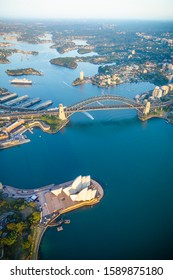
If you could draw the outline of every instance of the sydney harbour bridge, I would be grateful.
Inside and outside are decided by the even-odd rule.
[[[11,107],[0,104],[0,109],[4,110],[0,115],[0,117],[16,118],[23,117],[37,117],[45,115],[57,115],[60,119],[64,120],[68,118],[73,114],[77,112],[84,112],[91,111],[106,110],[129,109],[133,109],[137,110],[139,115],[144,115],[148,114],[151,110],[168,106],[172,104],[173,100],[166,102],[160,102],[160,101],[150,104],[149,100],[144,103],[125,97],[113,95],[103,95],[99,96],[92,97],[74,104],[69,106],[64,106],[61,104],[59,104],[59,108],[54,108],[47,110],[37,110],[19,107]]]

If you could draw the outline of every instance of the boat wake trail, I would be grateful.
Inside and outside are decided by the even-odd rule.
[[[92,120],[94,120],[94,117],[90,114],[87,112],[83,112],[83,114],[84,114],[89,118]]]
[[[71,88],[74,88],[68,84],[64,81],[62,82],[67,86]]]

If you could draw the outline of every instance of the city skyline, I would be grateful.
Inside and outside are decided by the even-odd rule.
[[[20,0],[2,0],[0,4],[0,18],[29,18],[52,19],[95,19],[121,19],[162,20],[173,20],[173,4],[172,0],[153,0],[152,2],[149,0],[141,1],[143,0],[130,0],[132,1],[124,0],[107,0],[93,1],[89,0],[85,2],[77,0],[65,0],[61,2],[57,0],[29,0],[24,1]]]

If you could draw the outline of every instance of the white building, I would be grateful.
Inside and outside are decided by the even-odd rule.
[[[64,192],[69,196],[73,194],[75,194],[82,190],[83,189],[89,186],[90,186],[90,176],[84,176],[82,177],[81,175],[77,177],[69,187],[63,189]]]
[[[63,189],[64,193],[70,197],[73,201],[77,201],[77,202],[81,201],[85,201],[93,199],[96,196],[97,190],[90,189],[87,187],[89,187],[91,183],[91,180],[90,176],[78,176],[69,187]]]
[[[73,201],[88,201],[93,199],[94,198],[95,198],[97,191],[95,190],[90,189],[86,188],[85,188],[76,195],[70,195],[70,196]]]
[[[173,89],[173,83],[172,83],[167,86],[169,86],[169,90],[172,91]]]
[[[163,96],[168,94],[169,90],[169,86],[162,86],[161,88],[163,92]]]
[[[80,79],[81,81],[84,80],[84,72],[82,70],[80,73]]]
[[[62,191],[62,188],[59,188],[51,191],[54,195],[58,196]]]
[[[163,96],[162,89],[161,89],[157,86],[156,86],[152,93],[152,96],[155,98],[161,98]]]

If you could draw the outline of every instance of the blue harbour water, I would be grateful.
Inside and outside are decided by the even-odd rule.
[[[86,115],[79,113],[72,116],[67,126],[57,134],[52,135],[43,133],[40,129],[35,129],[34,134],[26,133],[31,140],[28,144],[0,151],[0,180],[5,184],[23,188],[34,188],[53,183],[59,183],[74,179],[78,175],[89,175],[101,183],[105,192],[105,196],[99,204],[93,207],[85,208],[69,213],[65,217],[71,218],[71,224],[64,226],[64,231],[58,233],[55,227],[48,229],[44,235],[41,243],[39,255],[40,259],[172,259],[173,255],[173,223],[172,219],[173,207],[172,199],[173,195],[172,178],[173,154],[172,144],[173,138],[173,126],[160,119],[152,119],[146,122],[139,121],[136,112],[132,110],[90,112],[94,119],[90,119]],[[55,50],[49,48],[50,44],[34,45],[14,42],[19,49],[38,50],[39,56],[15,54],[10,58],[12,64],[0,65],[0,87],[6,87],[9,91],[16,92],[19,96],[27,94],[31,97],[41,97],[43,101],[51,98],[54,102],[53,107],[61,103],[68,105],[90,97],[103,94],[103,90],[89,84],[78,87],[72,87],[71,82],[78,77],[82,69],[87,77],[97,73],[98,66],[87,63],[79,63],[78,69],[72,70],[55,66],[49,63],[49,59],[60,56]],[[5,73],[6,69],[26,68],[31,67],[44,72],[44,76],[32,76],[33,85],[27,88],[13,86],[9,83],[10,77]],[[109,89],[104,90],[105,93],[132,97],[145,91],[154,88],[154,84],[146,83],[125,84]],[[67,55],[76,55],[76,51],[70,53]]]

